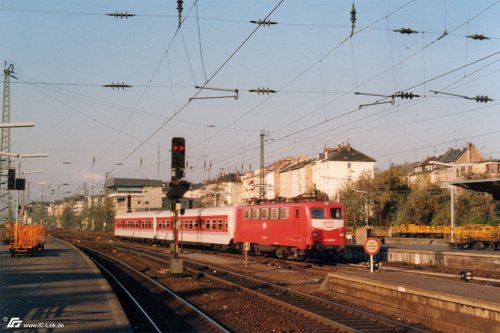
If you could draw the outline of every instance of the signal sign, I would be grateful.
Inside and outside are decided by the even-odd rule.
[[[171,168],[174,169],[178,170],[186,168],[185,167],[185,150],[186,152],[185,143],[185,139],[181,137],[174,137],[173,139],[172,137],[171,156],[172,157],[171,164]]]

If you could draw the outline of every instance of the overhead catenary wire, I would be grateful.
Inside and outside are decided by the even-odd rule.
[[[133,110],[130,113],[125,121],[122,125],[120,132],[114,138],[108,148],[104,151],[103,156],[107,154],[114,145],[118,137],[125,127],[128,122],[132,117],[145,95],[151,83],[155,77],[158,72],[160,67],[171,48],[176,37],[180,30],[182,25],[182,21],[181,22],[175,31],[168,45],[159,62],[153,71],[147,84],[142,91],[137,101],[134,106]],[[192,5],[188,11],[188,15],[192,9],[194,5]],[[115,167],[113,170],[117,169]],[[186,18],[184,17],[182,20]]]
[[[217,129],[219,129],[223,127],[225,125],[223,121],[220,121],[219,125],[218,123],[217,125]],[[325,97],[326,90],[324,89],[320,89],[324,91],[319,91],[316,93],[320,93]],[[305,123],[299,123],[297,129],[299,129],[307,123],[303,122]],[[325,112],[328,111],[332,112],[333,111],[333,107],[329,107],[327,111],[326,109]],[[327,102],[332,98],[330,96],[326,96]],[[355,117],[358,118],[360,118],[365,116],[365,114],[360,114],[359,117]],[[284,89],[278,92],[279,93],[284,93],[286,92]],[[304,108],[304,112],[310,111],[309,110],[309,108]],[[392,37],[395,38],[399,38],[399,35],[397,34],[392,35],[398,37]],[[389,111],[394,113],[395,111],[395,109],[390,109]],[[233,127],[229,127],[228,129],[236,128],[236,126],[231,126]],[[243,125],[243,122],[240,122],[240,124],[237,124],[238,126]],[[324,134],[324,131],[318,131],[322,134]],[[200,74],[200,79],[202,78],[201,76],[201,72],[196,74]],[[236,114],[238,115],[236,115],[232,117],[237,117],[240,113]],[[182,117],[177,117],[176,120],[181,120],[177,118],[181,118]],[[332,127],[333,129],[333,126],[328,125],[328,127]],[[148,87],[152,88],[153,86],[151,85]],[[336,103],[336,105],[339,105],[341,103]],[[176,110],[178,108],[173,108],[173,110]],[[334,104],[329,104],[335,107]],[[374,113],[370,111],[369,114],[370,114]],[[397,89],[395,89],[392,91],[397,91]],[[352,93],[352,91],[350,92],[346,92],[348,93]],[[324,105],[327,103],[321,103]],[[312,90],[311,91],[311,93],[314,93]],[[447,80],[442,80],[444,81],[449,81]],[[299,91],[300,88],[296,90]],[[422,29],[417,29],[420,30],[424,30]],[[358,23],[362,23],[361,21]],[[240,91],[244,91],[243,89]],[[290,120],[292,119],[288,119],[286,120]],[[148,131],[146,134],[149,133]],[[191,15],[194,16],[194,15],[195,14]],[[403,38],[407,36],[402,37]],[[388,90],[391,91],[391,89]],[[437,90],[442,90],[440,89],[439,89]],[[289,92],[287,93],[292,93],[290,92]],[[344,102],[342,101],[341,101],[339,102]],[[340,110],[342,109],[340,108],[339,108]],[[139,112],[139,110],[136,111]],[[188,114],[188,112],[185,113]],[[231,118],[228,119],[231,120]],[[419,26],[418,28],[420,28]],[[186,32],[185,30],[184,32]],[[443,82],[445,83],[447,82]],[[333,88],[332,90],[334,90]],[[259,100],[261,100],[260,98]],[[266,103],[265,101],[264,103]],[[270,104],[269,102],[268,104]],[[377,109],[376,111],[378,111]],[[210,132],[212,132],[211,130]],[[315,130],[314,132],[316,132]],[[308,134],[310,134],[309,132]],[[200,4],[201,6],[201,3]],[[361,17],[360,18],[361,20]],[[280,23],[281,25],[281,22]],[[352,43],[352,40],[351,41]],[[399,108],[398,109],[399,111]],[[343,121],[342,122],[343,124]]]
[[[302,71],[284,84],[280,88],[276,89],[279,92],[285,88],[289,86],[296,81],[329,56],[341,47],[344,43],[348,41],[352,36],[348,36],[328,51],[319,59],[303,69]],[[368,28],[376,24],[382,20],[387,16],[390,16],[396,13],[416,0],[410,0],[401,6],[368,25],[367,27],[363,27],[358,30],[354,32],[353,36],[362,32]],[[265,99],[260,102],[228,125],[228,126],[232,126],[237,122],[243,119],[254,111],[259,107],[269,101],[274,95],[270,95]],[[216,136],[222,133],[226,129],[222,127],[222,129],[210,137],[205,145]],[[299,120],[308,116],[311,113],[308,113],[301,117]]]
[[[316,127],[323,125],[326,123],[333,121],[359,111],[360,110],[356,108],[345,112],[341,114],[313,124],[303,128],[296,130],[291,133],[273,139],[269,144],[274,144],[280,141],[291,138],[291,137],[309,130]],[[484,60],[494,56],[500,54],[500,51],[494,53],[474,61],[468,64],[459,67],[444,73],[436,76],[421,83],[414,85],[406,90],[412,89],[425,83],[427,83],[459,70],[465,66],[469,66],[476,63]],[[249,149],[241,150],[233,156],[237,156],[259,149],[259,146],[255,145]]]
[[[134,154],[141,146],[147,142],[153,137],[162,129],[174,118],[183,111],[184,111],[191,102],[189,99],[183,106],[182,106],[147,137],[142,142],[121,160],[121,163],[125,162],[128,158]],[[218,74],[235,55],[248,41],[255,33],[260,27],[258,24],[243,41],[229,56],[219,67],[208,79],[203,85],[202,88],[206,87],[209,82]],[[277,4],[264,19],[268,19],[279,7],[285,0],[280,0]],[[192,98],[197,96],[204,89],[199,89]],[[111,172],[112,172],[117,168],[115,166]]]

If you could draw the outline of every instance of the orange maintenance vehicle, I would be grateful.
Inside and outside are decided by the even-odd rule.
[[[43,225],[39,224],[30,224],[26,225],[13,225],[10,229],[10,239],[9,252],[12,258],[18,253],[27,253],[33,256],[36,251],[43,251],[44,247],[45,239],[45,230]]]

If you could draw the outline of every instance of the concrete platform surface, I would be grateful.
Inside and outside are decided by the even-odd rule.
[[[105,278],[101,274],[92,261],[75,247],[60,240],[48,238],[43,252],[36,253],[34,257],[17,255],[11,258],[8,252],[8,247],[3,244],[0,248],[0,331],[17,332],[131,332],[128,321],[119,302]]]
[[[500,288],[491,286],[471,283],[459,280],[458,275],[456,281],[435,277],[392,271],[379,270],[372,273],[368,270],[364,271],[344,272],[342,274],[358,278],[367,279],[381,282],[404,288],[420,289],[432,293],[432,292],[447,295],[453,297],[457,297],[476,300],[478,302],[484,302],[500,304]]]

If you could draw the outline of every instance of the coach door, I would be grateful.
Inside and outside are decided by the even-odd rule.
[[[290,220],[293,225],[293,242],[295,246],[300,247],[304,240],[303,235],[303,212],[301,212],[301,208],[299,207],[291,207],[289,212],[290,216]]]
[[[199,209],[194,222],[194,226],[193,226],[196,233],[196,242],[198,243],[202,242],[203,225],[202,216],[201,218],[202,213],[202,209]]]

